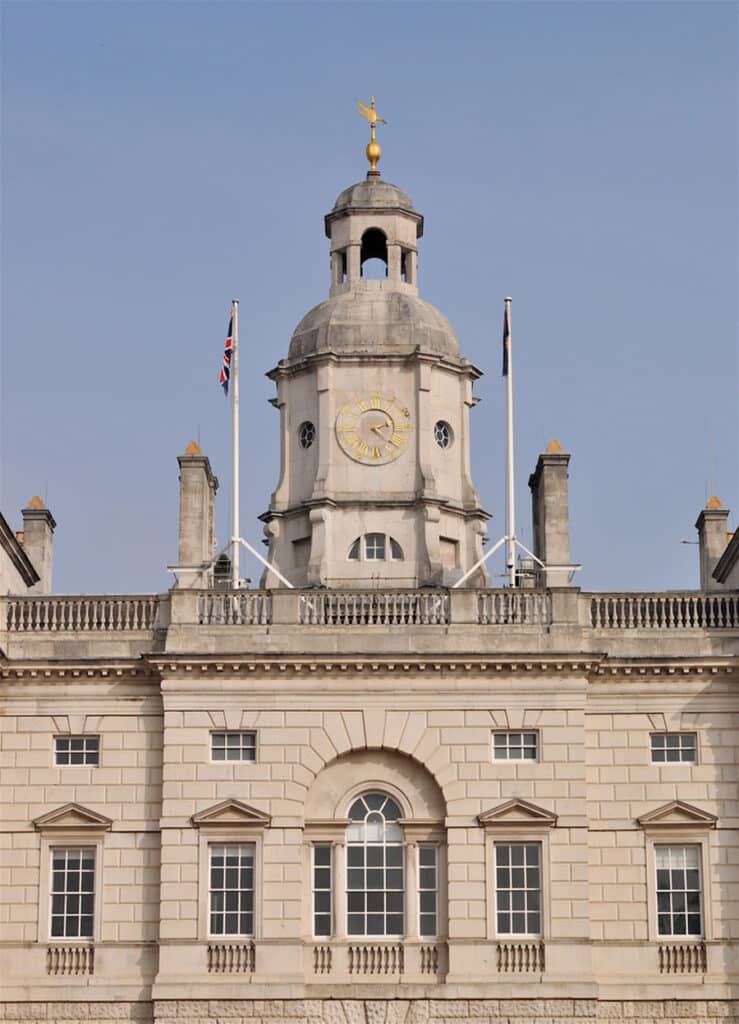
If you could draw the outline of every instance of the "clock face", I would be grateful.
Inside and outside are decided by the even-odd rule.
[[[356,461],[366,465],[382,465],[396,460],[408,446],[412,429],[409,410],[397,397],[386,397],[376,392],[369,395],[357,395],[351,403],[341,408],[336,419],[336,433],[339,444],[346,454]]]

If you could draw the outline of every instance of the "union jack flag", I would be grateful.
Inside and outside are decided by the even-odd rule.
[[[231,370],[231,364],[233,353],[233,311],[232,313],[229,322],[223,358],[222,366],[220,374],[219,382],[223,389],[226,397],[228,396],[229,383]]]

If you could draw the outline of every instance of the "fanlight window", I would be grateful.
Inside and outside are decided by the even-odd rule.
[[[402,814],[396,802],[384,793],[369,792],[355,800],[349,810],[350,825],[347,830],[347,933],[351,936],[402,936],[404,931],[404,859],[403,830],[398,821]]]
[[[387,560],[388,556],[392,560],[404,560],[404,554],[401,546],[393,537],[380,533],[369,533],[361,537],[356,538],[349,549],[348,560],[382,561]]]

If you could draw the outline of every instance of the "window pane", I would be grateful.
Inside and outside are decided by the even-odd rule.
[[[313,927],[315,936],[326,936],[331,934],[330,926],[332,909],[332,871],[331,867],[332,855],[332,848],[327,845],[313,847],[314,868],[313,875]]]
[[[218,844],[210,847],[210,880],[209,909],[210,933],[214,935],[253,935],[253,878],[254,844]]]
[[[700,852],[697,846],[660,846],[655,847],[657,893],[658,929],[659,935],[702,935],[702,924],[701,885],[699,864]]]
[[[403,831],[397,820],[401,815],[401,810],[393,799],[380,792],[368,792],[354,801],[348,813],[353,823],[347,829],[347,931],[349,935],[386,936],[401,935],[404,904]]]
[[[496,874],[497,931],[502,935],[539,935],[541,931],[541,918],[540,913],[541,901],[540,846],[536,844],[501,844],[495,844]]]

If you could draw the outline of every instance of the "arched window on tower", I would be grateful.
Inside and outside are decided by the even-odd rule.
[[[362,235],[360,257],[360,275],[367,279],[383,279],[387,277],[388,271],[388,263],[387,240],[384,232],[377,228],[370,228]]]
[[[393,537],[380,533],[369,533],[355,539],[350,548],[347,558],[353,561],[384,561],[388,559],[395,561],[404,561],[404,554],[401,546]]]

